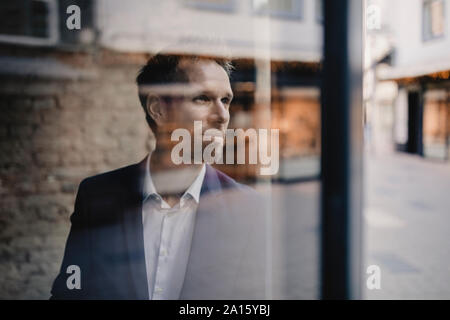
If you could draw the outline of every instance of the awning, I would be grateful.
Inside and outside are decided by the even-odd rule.
[[[422,62],[413,65],[399,66],[380,66],[377,71],[377,75],[378,79],[383,80],[399,80],[409,78],[415,78],[425,76],[435,76],[442,79],[449,79],[450,71],[450,59],[449,58],[445,59],[437,59],[433,61]]]

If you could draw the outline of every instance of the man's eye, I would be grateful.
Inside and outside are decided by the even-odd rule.
[[[226,104],[230,104],[231,100],[232,99],[226,98],[224,98],[220,101],[222,101],[222,103]]]
[[[205,95],[201,95],[196,97],[192,100],[195,102],[205,102],[209,101],[209,98]]]

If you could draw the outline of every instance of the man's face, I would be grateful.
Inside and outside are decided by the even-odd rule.
[[[194,61],[188,59],[180,61],[179,67],[185,72],[189,82],[186,85],[182,99],[174,99],[167,118],[172,129],[179,128],[184,128],[193,133],[194,121],[201,121],[203,132],[208,129],[217,129],[221,133],[223,138],[229,122],[230,116],[229,111],[230,105],[233,95],[228,75],[224,69],[214,61],[210,60],[204,60]]]

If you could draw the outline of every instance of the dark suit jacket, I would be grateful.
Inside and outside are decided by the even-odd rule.
[[[61,269],[53,284],[51,299],[148,299],[148,289],[145,263],[142,218],[143,184],[146,164],[145,159],[139,163],[85,179],[80,184],[76,199],[74,212],[71,217],[71,228],[67,241]],[[191,249],[180,299],[265,299],[266,262],[265,257],[266,249],[264,203],[259,195],[252,189],[236,182],[221,172],[207,165],[194,227]],[[66,282],[70,274],[66,272],[69,265],[78,265],[81,270],[81,289],[68,289]]]

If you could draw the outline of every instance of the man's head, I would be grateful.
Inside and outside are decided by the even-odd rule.
[[[230,84],[229,77],[232,67],[228,61],[220,59],[195,56],[159,54],[151,58],[140,71],[136,79],[139,89],[139,96],[141,104],[146,114],[146,119],[150,127],[157,137],[161,132],[170,132],[177,128],[186,128],[192,132],[194,121],[202,121],[203,131],[212,128],[225,132],[229,121],[229,108],[233,95]]]

